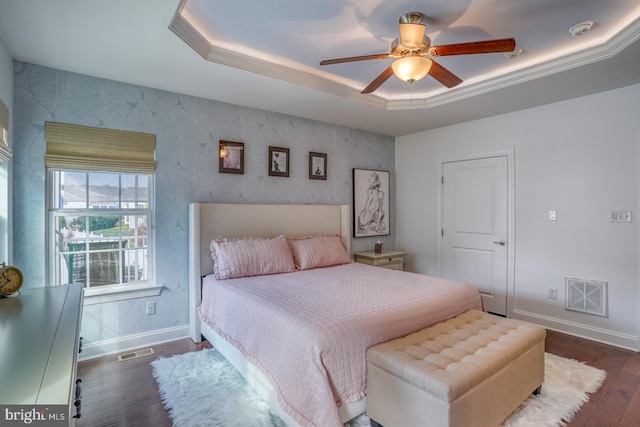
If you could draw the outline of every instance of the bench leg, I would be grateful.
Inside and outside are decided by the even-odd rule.
[[[532,394],[535,395],[539,395],[541,392],[542,385],[541,385],[535,389]]]

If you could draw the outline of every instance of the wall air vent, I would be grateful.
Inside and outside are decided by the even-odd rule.
[[[608,303],[607,298],[608,282],[566,277],[565,279],[566,287],[566,295],[565,308],[568,310],[606,317],[608,316]]]

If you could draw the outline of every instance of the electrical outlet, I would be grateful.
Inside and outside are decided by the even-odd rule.
[[[557,299],[557,288],[553,287],[549,287],[548,290],[548,298],[551,299]]]
[[[152,315],[156,314],[156,302],[147,302],[146,309],[146,314],[148,315]]]

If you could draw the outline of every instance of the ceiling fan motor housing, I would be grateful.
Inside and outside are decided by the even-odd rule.
[[[422,24],[422,19],[423,21],[424,16],[422,13],[418,12],[410,12],[403,14],[399,19],[399,23],[402,24],[406,23],[411,24]]]
[[[391,44],[391,51],[389,56],[398,59],[410,55],[412,52],[417,54],[424,55],[428,54],[431,41],[428,36],[424,36],[421,44],[416,48],[409,48],[402,44],[401,38],[399,37],[393,40]]]

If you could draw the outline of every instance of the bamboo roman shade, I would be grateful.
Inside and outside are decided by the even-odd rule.
[[[129,173],[155,173],[155,135],[151,134],[91,127],[51,122],[46,122],[45,127],[46,148],[45,161],[46,167],[55,169],[99,171]]]
[[[7,141],[5,140],[9,125],[9,111],[5,104],[0,100],[0,163],[8,161],[11,156],[11,151],[7,144]]]

